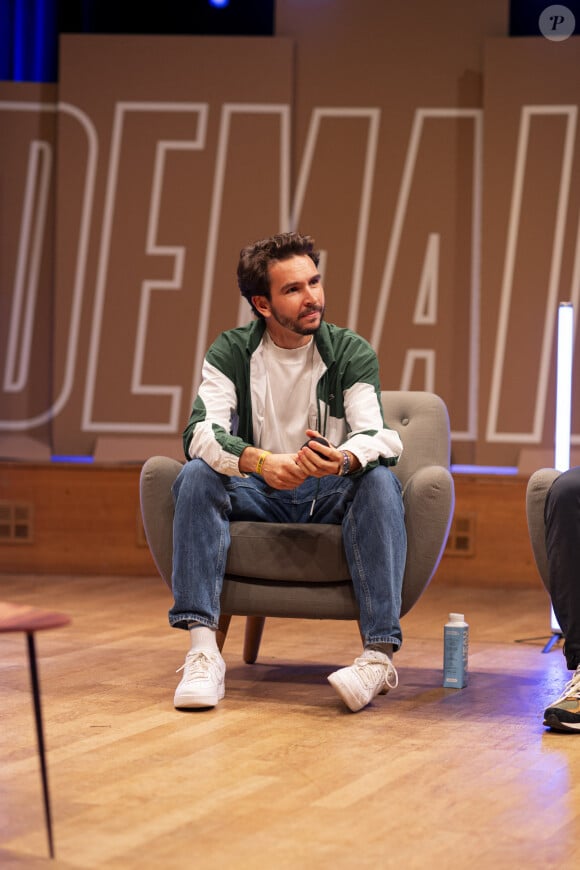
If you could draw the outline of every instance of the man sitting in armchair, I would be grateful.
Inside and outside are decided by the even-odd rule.
[[[364,649],[351,666],[339,669],[327,678],[349,709],[355,712],[399,682],[391,657],[403,642],[400,624],[401,594],[407,546],[401,485],[389,467],[396,464],[403,448],[398,433],[384,424],[377,357],[369,343],[353,331],[324,322],[325,297],[313,239],[297,233],[281,233],[242,249],[237,272],[239,288],[256,317],[249,325],[228,330],[217,337],[205,355],[201,383],[184,436],[186,461],[173,486],[174,503],[172,592],[175,601],[169,612],[169,625],[189,632],[190,645],[173,701],[176,708],[214,707],[225,695],[225,664],[218,648],[216,634],[229,541],[229,523],[236,520],[341,524],[346,556],[360,612],[360,626]]]

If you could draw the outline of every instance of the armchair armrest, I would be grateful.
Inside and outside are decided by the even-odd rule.
[[[172,562],[174,505],[171,491],[173,483],[183,466],[182,462],[163,456],[153,456],[144,463],[140,476],[140,504],[146,538],[157,569],[171,590]]]
[[[549,578],[545,539],[545,533],[544,510],[547,493],[555,479],[562,473],[554,468],[541,468],[533,473],[528,481],[526,493],[526,513],[530,540],[533,554],[540,577],[549,594]]]
[[[402,616],[411,609],[431,580],[439,564],[445,548],[453,515],[455,501],[454,482],[450,471],[446,467],[438,465],[422,466],[410,476],[403,491],[403,499],[408,540],[411,544],[408,548],[403,587]]]

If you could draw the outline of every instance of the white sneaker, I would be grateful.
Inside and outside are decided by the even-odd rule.
[[[225,694],[225,662],[219,652],[194,651],[190,650],[186,656],[185,662],[177,671],[184,671],[182,679],[176,689],[174,697],[174,707],[179,708],[215,707]]]
[[[558,731],[580,733],[580,664],[576,669],[572,678],[566,685],[562,693],[544,712],[544,725]]]
[[[396,688],[398,684],[397,672],[388,655],[374,649],[367,649],[356,659],[352,666],[342,668],[328,676],[328,680],[351,711],[355,712],[363,708],[378,694],[386,694],[388,690]]]

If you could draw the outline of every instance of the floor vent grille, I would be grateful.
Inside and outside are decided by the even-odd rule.
[[[4,501],[0,501],[0,544],[28,544],[32,543],[34,539],[33,506],[29,504]]]
[[[476,547],[476,514],[472,513],[454,515],[446,547],[445,554],[466,557],[475,555]]]

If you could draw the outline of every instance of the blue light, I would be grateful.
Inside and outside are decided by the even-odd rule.
[[[489,474],[501,476],[512,476],[518,474],[518,467],[506,466],[495,466],[469,465],[453,464],[450,469],[452,473],[463,474]]]
[[[0,0],[0,80],[5,81],[12,80],[13,76],[13,51],[14,53],[13,38],[14,25],[13,6],[11,0]]]
[[[219,8],[223,8],[229,5],[229,0],[209,0],[209,4],[214,7]]]
[[[17,3],[14,9],[13,14],[14,39],[13,43],[14,47],[13,54],[13,72],[12,77],[14,81],[21,81],[25,80],[26,49],[27,45],[26,40],[27,36],[25,16],[26,11],[23,3]]]
[[[58,0],[0,0],[0,49],[1,53],[0,72],[3,80],[26,81],[57,81],[58,20]]]
[[[94,461],[92,455],[51,455],[51,461],[57,463],[86,464],[90,464]]]

